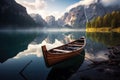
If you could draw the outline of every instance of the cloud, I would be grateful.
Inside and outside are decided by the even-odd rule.
[[[31,2],[27,0],[26,1],[24,0],[25,1],[21,0],[16,0],[17,2],[27,8],[27,12],[30,14],[33,13],[40,14],[45,20],[46,16],[48,16],[52,15],[56,17],[56,19],[57,19],[63,15],[60,11],[50,11],[46,8],[48,7],[47,4],[46,0],[36,0],[33,2]],[[56,0],[52,0],[50,1],[54,1]]]
[[[31,9],[32,10],[41,10],[45,8],[46,7],[46,3],[45,0],[36,0],[33,2],[27,1],[29,0],[23,0],[25,1],[21,0],[16,0],[16,2],[17,2],[25,7],[29,10]]]
[[[88,5],[97,1],[98,0],[81,0],[76,3],[71,5],[66,8],[66,11],[62,11],[56,10],[57,11],[52,10],[52,7],[47,5],[49,4],[48,1],[48,0],[16,0],[17,2],[25,7],[26,7],[27,11],[29,14],[34,13],[40,14],[45,20],[46,16],[53,15],[57,18],[57,19],[63,15],[63,12],[69,12],[70,10],[71,9],[76,7],[80,5],[84,5],[88,6]],[[120,0],[100,0],[101,3],[105,6],[107,6],[120,5],[119,2],[120,4]],[[53,2],[57,0],[49,0],[52,1]]]
[[[69,10],[76,7],[80,5],[88,5],[96,1],[94,0],[82,0],[74,4],[69,6],[69,7],[66,8],[66,11],[70,11]]]
[[[119,5],[120,7],[120,0],[101,0],[101,3],[105,6],[110,6]]]
[[[31,2],[27,0],[16,0],[16,2],[24,6],[25,7],[26,7],[28,14],[34,13],[39,14],[40,14],[44,19],[47,14],[48,16],[48,12],[45,10],[47,6],[46,0],[35,0],[32,2]]]
[[[71,9],[76,7],[80,5],[86,5],[86,6],[90,4],[98,1],[99,0],[80,0],[80,1],[72,5],[71,5],[68,7],[66,9],[67,12]],[[120,0],[100,0],[100,4],[101,3],[105,6],[110,6],[119,5],[120,7]]]
[[[47,12],[50,13],[46,15],[48,16],[52,15],[55,16],[56,20],[61,17],[64,13],[64,12],[57,11],[53,11],[51,12]]]
[[[44,9],[46,7],[46,3],[45,0],[36,0],[35,3],[36,10],[37,9]]]
[[[18,1],[17,0],[18,3],[29,9],[35,9],[35,4],[31,2],[23,1],[24,2]]]

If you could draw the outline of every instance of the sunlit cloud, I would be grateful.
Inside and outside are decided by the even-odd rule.
[[[27,11],[29,14],[33,13],[40,14],[45,20],[46,16],[48,16],[52,15],[56,17],[57,20],[59,18],[64,14],[62,13],[69,12],[69,10],[76,7],[80,5],[84,5],[88,6],[90,4],[99,1],[97,0],[79,0],[78,2],[76,1],[78,3],[74,3],[71,5],[66,5],[68,6],[63,9],[61,4],[61,7],[56,6],[56,2],[58,5],[59,3],[57,3],[57,1],[58,0],[16,0],[17,2],[25,7],[26,7]],[[120,5],[119,2],[120,4],[120,0],[100,0],[101,3],[105,6],[107,6]],[[65,5],[64,3],[63,7]],[[55,10],[56,7],[57,10]],[[52,6],[55,5],[54,7]],[[67,4],[67,1],[66,2]],[[52,3],[49,3],[50,2]]]
[[[46,4],[45,0],[36,0],[35,3],[35,5],[36,9],[41,10],[39,9],[44,9],[46,6]]]
[[[66,10],[67,12],[71,9],[76,7],[80,5],[88,5],[96,1],[94,0],[83,0],[81,1],[80,1],[74,4],[67,7]]]
[[[53,12],[49,11],[44,11],[48,13],[45,15],[49,16],[51,15],[55,16],[56,19],[60,18],[64,13],[63,13],[59,11],[51,11]]]
[[[59,1],[57,3],[57,0],[16,0],[17,2],[25,7],[26,7],[27,11],[30,15],[32,13],[40,14],[45,20],[46,16],[54,15],[52,16],[54,16],[58,19],[59,18],[64,14],[62,13],[69,12],[69,10],[76,7],[80,5],[84,5],[88,6],[90,4],[99,1],[97,0],[79,0],[78,2],[76,1],[78,3],[72,3],[74,4],[65,6],[65,3],[62,7],[62,5],[55,5],[60,3],[58,3]],[[120,0],[100,0],[100,1],[104,6],[119,5],[120,5],[119,2],[120,4]],[[67,1],[66,2],[67,4]],[[56,6],[53,6],[54,5]],[[63,7],[64,6],[66,7]]]
[[[42,15],[44,18],[46,14],[48,14],[45,9],[46,9],[47,5],[46,1],[44,0],[36,0],[33,2],[28,1],[26,0],[22,1],[20,0],[16,0],[16,2],[24,6],[25,8],[26,6],[27,11],[29,14],[34,13]]]
[[[120,0],[101,0],[101,3],[105,6],[110,6],[119,5],[120,7]]]
[[[31,9],[35,9],[35,7],[34,3],[25,1],[21,2],[22,1],[16,1],[19,3],[26,7],[26,8]]]
[[[50,11],[46,8],[50,6],[47,6],[47,2],[44,0],[36,0],[33,2],[27,1],[23,0],[25,1],[17,0],[16,0],[17,2],[25,7],[26,7],[27,11],[29,14],[33,13],[40,14],[45,20],[46,16],[54,15],[56,18],[56,19],[60,18],[63,14],[63,12],[57,11]],[[56,0],[52,0],[50,1],[54,1]]]
[[[71,9],[81,5],[86,5],[87,6],[92,3],[99,1],[97,0],[80,0],[80,1],[67,7],[66,10],[67,12]],[[100,4],[101,3],[105,6],[109,6],[120,5],[120,0],[100,0]]]
[[[46,7],[46,3],[45,0],[35,0],[34,2],[26,1],[28,0],[20,1],[22,0],[17,0],[15,1],[22,5],[26,7],[27,9],[36,10],[40,10],[45,8]]]

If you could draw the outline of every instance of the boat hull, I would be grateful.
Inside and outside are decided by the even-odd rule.
[[[68,53],[55,54],[51,53],[48,51],[47,50],[45,45],[43,46],[42,47],[43,54],[45,62],[47,67],[49,67],[60,62],[64,62],[63,61],[68,59],[77,55],[81,55],[79,54],[83,51],[85,44],[83,44],[83,45],[80,49],[72,51]],[[84,40],[84,42],[85,42],[85,41]],[[63,44],[63,46],[64,46],[64,45]]]

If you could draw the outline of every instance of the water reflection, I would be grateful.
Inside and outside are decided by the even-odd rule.
[[[87,36],[87,43],[85,49],[85,56],[91,58],[89,59],[101,58],[106,59],[105,55],[103,54],[107,53],[107,46],[110,45],[115,45],[119,44],[119,40],[120,36],[118,33],[95,33],[86,34],[85,32],[43,32],[35,33],[37,32],[25,33],[15,32],[11,33],[11,31],[9,34],[5,33],[6,34],[0,33],[0,42],[1,46],[0,51],[0,61],[5,63],[0,64],[0,79],[7,80],[23,80],[22,75],[21,77],[18,73],[23,69],[26,64],[32,60],[31,64],[25,69],[23,73],[25,77],[29,80],[47,80],[45,79],[51,80],[49,79],[54,80],[54,78],[58,79],[59,78],[65,80],[65,79],[69,79],[74,73],[74,72],[78,71],[79,66],[81,70],[83,68],[84,68],[83,63],[81,67],[80,56],[77,57],[73,59],[69,62],[67,64],[71,63],[71,67],[68,67],[66,68],[60,65],[56,65],[51,68],[47,68],[45,65],[45,63],[42,54],[41,47],[42,45],[46,45],[48,50],[49,49],[50,49],[64,44],[69,42],[70,41],[78,39],[82,36]],[[82,76],[85,77],[86,77],[87,73],[90,77],[93,76],[93,78],[96,73],[98,78],[100,74],[95,71],[87,71],[84,73],[77,74],[78,78],[80,75],[82,80],[83,79]],[[73,79],[74,80],[76,79],[76,75]],[[84,62],[88,61],[87,58]],[[38,34],[36,38],[35,39],[36,34]],[[61,66],[62,68],[59,67]],[[78,80],[80,79],[79,77]],[[110,37],[110,41],[109,39]]]
[[[82,36],[86,34],[83,32],[66,32],[68,33],[64,32],[58,32],[60,33],[54,32],[49,32],[51,33],[47,32],[40,32],[36,38],[28,45],[27,49],[21,52],[18,53],[20,54],[18,54],[13,58],[20,58],[26,56],[32,55],[36,55],[38,57],[42,57],[42,55],[41,46],[46,45],[48,50],[49,49],[50,49],[64,44],[74,40],[78,39]]]
[[[51,43],[51,44],[55,43],[55,41],[56,39],[64,43],[67,43],[76,39],[78,39],[82,36],[85,35],[85,32],[40,32],[38,36],[37,37],[33,42],[38,44],[42,42],[44,40],[46,40],[47,43]]]
[[[2,63],[8,59],[8,58],[12,58],[13,57],[21,51],[25,50],[27,47],[29,43],[33,41],[37,34],[35,33],[27,33],[29,32],[25,33],[23,32],[9,31],[5,32],[7,31],[3,32],[4,31],[0,32],[0,47],[1,45],[0,50],[0,62]]]
[[[34,55],[38,57],[42,57],[43,56],[42,53],[41,47],[42,45],[46,45],[48,49],[50,49],[64,44],[60,41],[57,40],[57,38],[53,44],[51,44],[46,42],[46,40],[44,40],[39,44],[32,44],[32,43],[28,45],[28,48],[27,49],[23,51],[18,53],[14,58],[21,58],[27,56]]]
[[[48,50],[49,49],[50,49],[64,44],[69,42],[70,41],[80,38],[80,37],[85,35],[85,33],[83,32],[58,32],[60,33],[54,32],[39,32],[38,36],[35,39],[36,32],[35,35],[32,31],[32,33],[25,33],[15,32],[11,33],[11,31],[9,34],[5,33],[5,34],[2,33],[0,37],[2,37],[1,40],[2,46],[4,45],[3,49],[7,51],[7,53],[5,54],[1,54],[1,59],[2,57],[6,58],[4,63],[0,64],[0,75],[2,75],[2,77],[0,77],[1,78],[5,80],[9,80],[8,79],[12,80],[25,79],[19,74],[18,74],[24,67],[26,64],[32,60],[31,64],[25,69],[23,73],[25,77],[29,80],[34,80],[35,77],[36,79],[37,80],[46,80],[47,77],[51,68],[47,68],[45,65],[44,60],[42,54],[41,47],[42,45],[46,45]],[[14,46],[19,46],[15,48]],[[14,57],[12,58],[10,60],[10,57]],[[24,45],[24,46],[22,45],[23,43]],[[10,45],[7,44],[9,43]],[[11,55],[13,56],[8,56]],[[21,51],[22,49],[22,53]],[[1,52],[3,52],[2,50]],[[73,64],[75,64],[74,62]],[[76,35],[77,34],[79,35]],[[77,36],[74,36],[75,35]],[[4,55],[6,56],[3,56]],[[8,61],[5,61],[6,60]]]
[[[50,71],[48,75],[47,80],[65,80],[69,79],[69,76],[70,78],[72,74],[75,73],[83,62],[84,61],[85,51],[84,50],[80,53],[81,54],[71,58],[70,59],[58,64],[54,65]]]
[[[94,32],[90,32],[92,33],[87,33],[87,37],[96,42],[104,44],[108,46],[113,46],[120,45],[119,41],[120,43],[120,33],[111,32],[107,33],[102,33]]]
[[[31,32],[33,31],[27,32],[15,31],[11,31],[7,30],[9,31],[1,31],[0,34],[0,42],[1,46],[0,51],[1,55],[0,53],[0,62],[2,63],[8,59],[14,57],[15,55],[17,59],[18,55],[19,55],[19,57],[23,55],[24,56],[30,54],[28,55],[33,54],[37,54],[37,56],[38,56],[42,55],[39,53],[41,53],[40,51],[41,45],[43,45],[44,44],[49,46],[51,44],[54,46],[50,46],[50,48],[64,44],[69,42],[79,37],[75,37],[72,35],[76,34],[76,32],[72,32],[68,33],[69,32],[65,33],[67,32],[58,32],[60,33],[55,32],[51,33],[53,32],[39,32],[39,34],[36,32]],[[81,35],[81,36],[85,33],[83,33],[79,35]],[[20,52],[21,51],[23,52]]]
[[[78,77],[82,80],[119,80],[120,78],[119,74],[120,72],[119,65],[120,67],[119,62],[120,64],[120,58],[119,60],[120,56],[120,46],[116,46],[112,47],[109,47],[108,50],[110,52],[106,53],[106,56],[108,56],[108,59],[107,60],[97,61],[97,65],[96,63],[90,63],[88,67],[90,67],[82,70],[79,70],[79,71],[76,76],[77,78],[77,75],[81,75]],[[84,65],[86,64],[88,63],[84,63]]]

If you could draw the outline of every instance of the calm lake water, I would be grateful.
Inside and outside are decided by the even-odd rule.
[[[57,30],[59,31],[53,30],[52,31],[50,30],[43,31],[37,30],[28,30],[30,31],[24,30],[19,30],[15,31],[8,30],[4,31],[0,31],[0,76],[0,80],[119,80],[119,77],[113,76],[111,74],[100,71],[95,68],[89,66],[92,62],[88,59],[97,60],[107,60],[108,58],[108,56],[104,54],[108,53],[108,47],[119,45],[120,39],[120,33],[112,33],[114,32],[106,33],[87,33],[84,31],[73,30],[66,31],[68,30]],[[46,45],[48,50],[49,49],[54,48],[54,47],[62,45],[72,41],[78,39],[83,36],[85,36],[87,40],[87,42],[86,46],[84,50],[81,54],[83,54],[83,56],[77,55],[79,56],[74,57],[64,63],[68,65],[60,65],[63,63],[55,65],[49,68],[46,67],[41,49],[42,44],[43,45]]]

